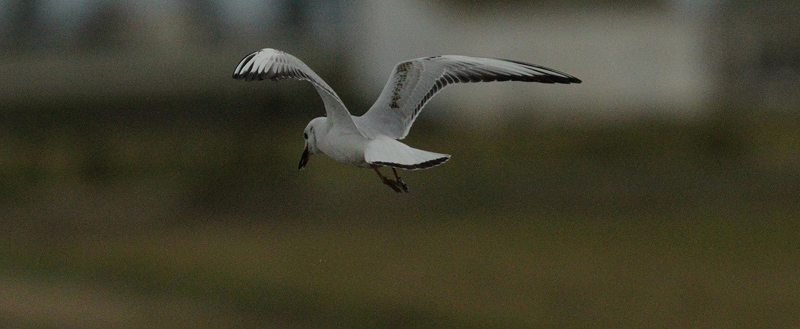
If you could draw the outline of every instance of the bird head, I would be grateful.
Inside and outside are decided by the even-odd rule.
[[[325,123],[326,119],[325,117],[319,117],[310,121],[304,130],[303,136],[305,141],[305,147],[301,157],[298,169],[303,169],[308,162],[311,155],[316,154],[321,152],[317,147],[316,133],[320,131],[320,127]]]

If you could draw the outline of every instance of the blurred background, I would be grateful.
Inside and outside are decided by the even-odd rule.
[[[695,0],[562,1],[347,1],[261,0],[208,1],[2,0],[0,10],[0,328],[570,328],[741,327],[798,328],[800,321],[800,22],[800,3],[791,1]],[[462,84],[448,88],[430,102],[405,141],[413,147],[454,155],[451,161],[435,169],[402,173],[412,192],[398,196],[373,174],[317,156],[303,172],[295,170],[303,147],[302,130],[309,120],[324,113],[321,100],[309,83],[292,81],[243,83],[229,77],[241,57],[264,47],[280,48],[304,60],[337,91],[355,115],[363,113],[380,92],[395,62],[443,53],[506,58],[543,65],[582,78],[582,85],[506,83]]]

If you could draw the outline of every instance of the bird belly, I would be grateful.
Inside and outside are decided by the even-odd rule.
[[[319,149],[325,154],[336,161],[347,164],[359,167],[369,167],[369,164],[365,160],[364,155],[364,151],[369,140],[360,135],[352,134],[346,134],[344,135],[329,135],[325,143],[318,145]]]

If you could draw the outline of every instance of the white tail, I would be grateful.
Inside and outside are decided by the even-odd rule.
[[[364,156],[367,163],[377,165],[386,166],[410,170],[423,169],[429,168],[443,163],[450,159],[450,155],[437,153],[416,149],[388,137],[373,140],[368,143],[364,153]]]

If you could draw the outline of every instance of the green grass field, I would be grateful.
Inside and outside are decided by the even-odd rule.
[[[272,124],[255,113],[237,114],[238,120],[215,117],[199,119],[183,114],[160,119],[131,120],[42,115],[34,119],[12,120],[0,132],[0,248],[1,326],[28,328],[221,328],[281,327],[290,328],[710,328],[797,327],[800,323],[800,137],[797,117],[742,118],[685,123],[654,121],[609,125],[539,125],[514,121],[478,132],[462,127],[432,128],[439,123],[422,121],[407,142],[415,147],[454,155],[451,161],[435,169],[402,173],[413,193],[395,195],[369,171],[346,167],[317,156],[302,173],[295,170],[302,146],[300,135],[304,119]]]

